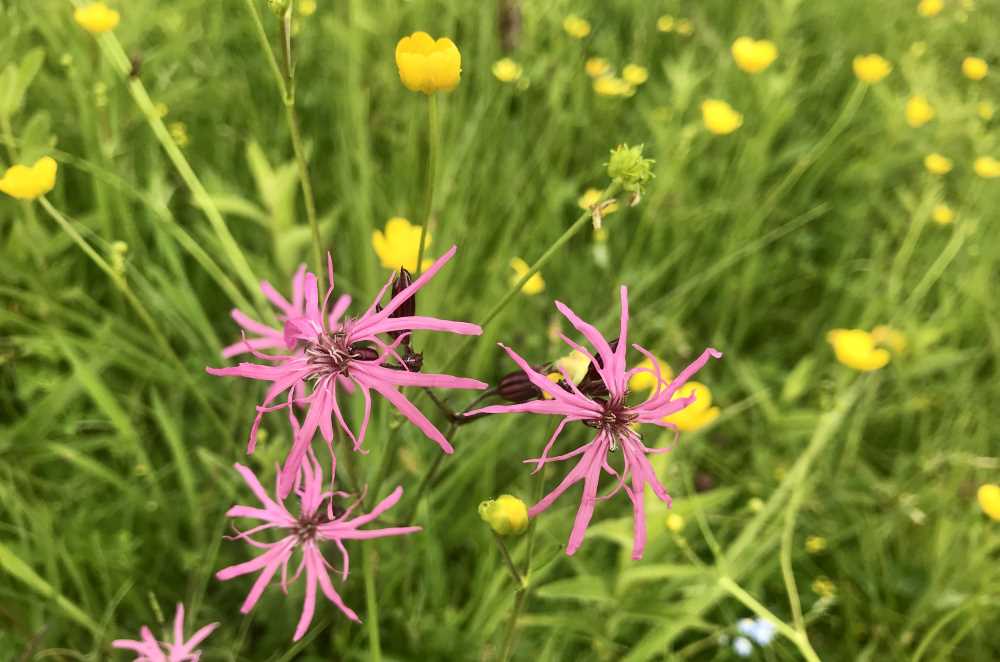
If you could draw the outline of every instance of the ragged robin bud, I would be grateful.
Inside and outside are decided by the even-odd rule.
[[[591,397],[608,396],[607,388],[600,376],[598,372],[598,368],[603,368],[603,363],[599,354],[595,354],[594,359],[588,367],[587,372],[583,379],[578,383],[578,387],[581,392]],[[610,340],[609,344],[612,351],[616,351],[619,339]]]
[[[517,403],[521,403],[536,399],[542,396],[542,392],[530,380],[528,376],[522,371],[518,371],[510,373],[501,378],[497,386],[497,395],[508,402]]]

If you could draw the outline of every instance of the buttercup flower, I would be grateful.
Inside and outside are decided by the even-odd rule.
[[[914,128],[919,128],[935,117],[935,111],[925,97],[917,95],[909,98],[906,104],[905,111],[906,120],[909,125]]]
[[[978,81],[983,79],[987,75],[989,67],[985,60],[977,57],[968,56],[964,59],[961,67],[963,75],[970,80]]]
[[[738,67],[744,71],[753,74],[759,73],[768,67],[778,57],[778,52],[774,43],[768,40],[757,40],[744,36],[735,40],[731,48],[731,52]]]
[[[678,34],[684,36],[689,36],[693,34],[694,28],[693,24],[690,19],[683,18],[676,20],[675,29]]]
[[[593,78],[598,78],[606,75],[611,72],[611,67],[609,63],[605,58],[597,57],[591,57],[586,60],[585,65],[585,70],[587,74]]]
[[[516,535],[524,532],[529,524],[527,508],[523,500],[506,493],[495,500],[490,500],[480,503],[478,511],[483,521],[487,522],[493,531],[499,535]]]
[[[412,224],[406,218],[398,217],[392,217],[386,223],[384,231],[375,229],[372,234],[372,242],[373,248],[383,267],[395,270],[402,267],[415,272],[420,242],[421,226]],[[425,252],[431,243],[431,234],[428,230],[424,237],[424,244]],[[425,258],[420,271],[426,271],[433,260]]]
[[[931,17],[936,15],[941,12],[943,8],[943,4],[942,0],[921,0],[917,6],[917,10],[920,15],[926,17]]]
[[[828,599],[833,598],[836,594],[836,585],[828,578],[824,576],[819,576],[811,584],[811,590],[822,598]]]
[[[399,486],[367,514],[351,517],[361,498],[341,512],[335,510],[332,501],[335,496],[347,496],[341,492],[323,491],[322,468],[310,452],[295,483],[295,492],[299,502],[299,516],[292,515],[283,503],[284,497],[271,499],[251,469],[237,463],[235,467],[263,507],[237,505],[227,510],[226,517],[255,519],[263,523],[230,538],[236,540],[244,540],[253,546],[267,551],[251,560],[225,568],[216,573],[217,579],[224,581],[253,572],[260,572],[239,611],[245,614],[251,612],[280,566],[282,590],[287,593],[288,584],[294,582],[305,569],[305,596],[303,609],[292,640],[297,641],[306,633],[313,617],[318,586],[326,597],[350,620],[361,622],[355,612],[345,604],[333,586],[328,573],[331,566],[321,553],[320,543],[333,542],[340,552],[342,560],[341,580],[346,581],[349,574],[349,556],[344,542],[410,534],[420,531],[420,527],[411,526],[364,530],[359,528],[373,521],[399,501],[404,491]],[[253,535],[269,529],[280,531],[284,536],[276,542],[265,542],[255,539]],[[301,560],[289,581],[289,562],[297,549],[301,555]]]
[[[563,22],[563,28],[568,35],[576,39],[582,39],[589,35],[591,31],[590,23],[584,19],[576,15],[568,15]]]
[[[695,398],[692,403],[683,409],[663,418],[664,422],[671,424],[681,431],[694,432],[712,423],[718,418],[720,411],[719,407],[711,405],[712,397],[709,388],[700,382],[690,381],[677,392],[677,398]]]
[[[665,520],[665,525],[668,530],[674,533],[678,533],[682,531],[685,525],[685,519],[681,516],[675,513],[670,513]]]
[[[661,359],[655,357],[652,359],[646,358],[637,366],[648,370],[637,372],[629,380],[628,386],[631,391],[649,391],[654,389],[658,386],[659,382],[656,376],[656,371],[659,370],[660,377],[665,381],[672,379],[672,372],[668,365]]]
[[[396,46],[395,57],[401,81],[408,90],[430,94],[437,91],[450,91],[456,88],[460,80],[461,68],[461,54],[451,39],[443,37],[435,40],[425,32],[419,31],[401,39]]]
[[[300,0],[297,6],[298,13],[302,16],[312,16],[317,11],[317,4],[316,0]]]
[[[673,17],[669,15],[663,15],[658,18],[656,25],[658,31],[666,33],[673,31],[675,25],[675,21]]]
[[[14,198],[24,200],[32,200],[46,194],[54,188],[57,169],[57,162],[50,157],[46,156],[37,160],[32,166],[16,165],[9,167],[0,178],[0,191]]]
[[[594,80],[593,84],[593,88],[596,93],[602,96],[607,96],[626,97],[634,94],[634,87],[626,81],[620,78],[613,76],[603,76]]]
[[[933,174],[938,175],[944,175],[951,171],[953,164],[951,160],[938,153],[931,153],[925,157],[924,164],[927,170]]]
[[[869,54],[855,57],[853,61],[853,69],[855,74],[861,81],[871,84],[876,83],[880,81],[890,74],[893,68],[891,63],[881,56],[877,54]]]
[[[580,208],[586,210],[591,209],[596,205],[601,202],[601,196],[603,192],[599,189],[593,188],[588,188],[578,199],[577,203]],[[603,216],[607,216],[615,212],[619,209],[618,203],[613,200],[602,205],[601,212]]]
[[[510,260],[510,265],[514,272],[510,279],[511,286],[516,285],[530,270],[530,266],[522,258],[515,257]],[[528,295],[537,295],[545,289],[545,282],[541,274],[536,272],[528,280],[521,288],[521,292]]]
[[[618,339],[610,344],[596,328],[584,321],[562,303],[556,302],[557,309],[589,342],[596,351],[592,353],[565,335],[559,334],[569,346],[590,358],[589,372],[579,386],[561,369],[563,380],[555,383],[512,350],[501,345],[535,387],[551,398],[517,404],[489,406],[469,413],[531,413],[563,417],[538,458],[527,460],[539,470],[548,462],[581,457],[558,486],[529,510],[529,516],[534,517],[549,508],[557,498],[577,482],[583,482],[583,493],[566,549],[567,554],[573,555],[581,545],[597,501],[609,498],[623,488],[632,502],[634,517],[633,559],[641,558],[646,540],[644,494],[647,485],[663,501],[669,504],[671,499],[654,472],[646,455],[667,452],[669,448],[648,448],[632,426],[643,423],[674,429],[662,419],[689,406],[696,400],[694,396],[678,397],[678,391],[710,358],[722,356],[715,349],[708,349],[668,383],[657,370],[652,370],[659,384],[642,403],[631,405],[627,402],[627,384],[636,373],[651,371],[645,367],[626,368],[628,313],[627,288],[620,289],[621,313]],[[596,431],[592,440],[571,451],[553,457],[548,455],[567,425],[578,422]],[[613,477],[618,485],[607,495],[598,498],[599,483],[603,472]],[[632,346],[645,357],[653,360],[652,354],[637,345]],[[610,464],[621,450],[620,471]]]
[[[648,71],[646,68],[636,64],[627,64],[622,71],[622,78],[628,83],[633,86],[639,86],[645,83],[648,79]]]
[[[318,428],[332,453],[334,419],[352,442],[355,450],[361,450],[370,418],[372,390],[383,396],[447,454],[454,450],[440,431],[400,392],[399,387],[486,389],[487,385],[477,380],[446,375],[422,373],[397,351],[414,330],[439,331],[464,335],[479,335],[482,331],[478,325],[409,314],[393,317],[394,312],[412,306],[411,299],[454,255],[457,248],[453,247],[414,282],[393,293],[386,306],[380,307],[381,300],[396,278],[394,273],[362,316],[335,321],[326,314],[326,305],[333,291],[333,264],[328,258],[329,288],[321,309],[316,276],[308,271],[304,278],[305,308],[304,315],[285,321],[283,339],[292,353],[281,355],[253,354],[270,365],[247,362],[228,368],[206,368],[210,375],[242,377],[271,383],[253,421],[248,446],[248,454],[255,450],[258,429],[264,414],[281,409],[288,409],[296,437],[279,476],[279,494],[283,499],[289,492]],[[364,415],[356,435],[347,424],[337,397],[340,388],[349,393],[360,392],[364,402]],[[300,427],[294,422],[293,405],[306,408],[305,418]],[[285,403],[273,404],[282,394],[288,395]]]
[[[833,347],[837,360],[844,365],[853,369],[866,372],[880,369],[890,362],[891,355],[887,350],[878,348],[872,334],[858,329],[834,329],[827,333],[827,340]]]
[[[937,204],[932,211],[932,221],[941,225],[946,225],[952,223],[955,218],[955,213],[947,204]]]
[[[993,520],[1000,521],[1000,485],[992,484],[982,484],[977,491],[977,499],[982,510],[986,514]]]
[[[140,631],[141,640],[116,640],[112,642],[112,647],[125,650],[131,650],[139,655],[134,662],[198,662],[201,653],[194,649],[211,634],[221,624],[215,623],[200,628],[186,643],[183,638],[184,624],[184,605],[179,603],[176,610],[172,642],[163,642],[157,641],[148,627],[144,625]]]
[[[905,335],[901,332],[887,325],[877,325],[872,329],[871,334],[872,338],[877,345],[884,346],[890,349],[894,354],[901,354],[905,353],[907,346],[907,341]]]
[[[987,101],[982,101],[977,104],[977,113],[981,119],[988,121],[993,118],[995,111],[993,104]]]
[[[974,160],[974,172],[979,176],[983,178],[995,178],[1000,177],[1000,161],[990,156],[983,156]]]
[[[495,77],[502,82],[508,83],[515,82],[520,79],[523,71],[521,66],[510,58],[502,58],[494,63],[492,67],[492,72]]]
[[[104,2],[94,2],[78,8],[74,12],[74,19],[77,24],[92,34],[100,34],[114,29],[119,23],[120,15],[117,11],[110,9]]]
[[[743,125],[743,115],[735,110],[725,101],[714,99],[707,99],[700,104],[704,124],[709,131],[716,135],[726,135],[732,133]]]

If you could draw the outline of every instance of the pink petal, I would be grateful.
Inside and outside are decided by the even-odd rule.
[[[220,626],[220,623],[216,622],[205,626],[196,631],[194,635],[186,642],[186,646],[189,650],[198,645]]]
[[[184,607],[182,603],[178,603],[174,623],[174,642],[179,643],[183,641]]]
[[[576,515],[566,550],[567,555],[573,555],[581,545],[585,535],[586,529],[592,517],[596,502],[597,492],[601,468],[601,464],[598,460],[598,454],[594,453],[591,457],[586,467],[585,479],[581,502]],[[586,457],[581,460],[581,464],[588,461]]]
[[[429,388],[458,388],[483,390],[490,386],[476,379],[457,377],[441,374],[411,372],[406,370],[392,369],[381,367],[369,362],[358,362],[353,365],[353,371],[363,373],[372,380],[379,380],[389,384],[404,386],[415,386]]]
[[[272,336],[280,334],[277,330],[252,319],[237,309],[232,309],[231,314],[232,318],[242,327],[246,330],[262,336]]]
[[[343,294],[337,299],[331,311],[328,316],[328,326],[331,328],[335,328],[338,326],[340,319],[348,309],[352,300],[350,295]]]
[[[584,321],[578,316],[566,305],[556,300],[555,304],[557,308],[570,322],[591,344],[597,351],[602,361],[604,370],[609,371],[614,367],[614,354],[611,349],[610,345],[596,328],[590,324]],[[608,383],[609,389],[614,383]],[[610,380],[605,379],[606,383]]]
[[[292,304],[285,299],[268,281],[264,280],[260,284],[261,291],[270,302],[287,316],[294,316],[296,311]]]
[[[284,511],[275,501],[271,499],[261,484],[253,471],[249,468],[239,463],[235,463],[234,467],[254,494],[270,513],[280,513]]]
[[[411,316],[407,317],[388,318],[380,322],[365,326],[365,335],[373,335],[392,331],[423,330],[446,332],[462,335],[468,335],[477,336],[482,334],[482,328],[476,324],[446,320],[424,316]]]
[[[318,581],[314,555],[318,553],[310,543],[303,549],[306,573],[306,588],[302,612],[297,627],[293,636],[293,641],[298,641],[307,631],[313,617],[315,609],[317,580]]]
[[[342,599],[333,587],[325,568],[320,567],[317,576],[320,586],[328,599],[332,602],[351,620],[357,622],[361,622],[357,615],[353,610],[346,606]]]
[[[375,539],[385,537],[403,535],[419,532],[423,529],[417,526],[410,526],[408,527],[395,527],[379,529],[365,530],[351,530],[338,534],[338,537],[343,540],[358,540]]]
[[[453,447],[438,429],[401,393],[392,386],[377,380],[372,380],[366,385],[374,389],[393,404],[409,421],[415,425],[429,438],[437,443],[446,454],[454,453]]]
[[[244,353],[248,353],[251,349],[256,350],[276,348],[285,348],[285,344],[280,334],[277,334],[274,338],[270,337],[265,337],[249,339],[242,339],[225,347],[222,351],[223,358],[230,358]]]
[[[549,508],[556,499],[575,483],[584,478],[601,447],[595,440],[586,446],[587,450],[582,459],[569,471],[560,484],[529,509],[528,513],[530,517],[534,517]]]

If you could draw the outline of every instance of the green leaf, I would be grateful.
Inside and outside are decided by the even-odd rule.
[[[553,581],[540,587],[536,591],[536,596],[547,599],[570,599],[584,602],[613,603],[614,599],[604,580],[598,577],[586,575]]]

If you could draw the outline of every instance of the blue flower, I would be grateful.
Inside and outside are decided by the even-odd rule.
[[[749,657],[753,650],[753,645],[750,640],[744,637],[738,637],[733,640],[732,647],[735,653],[741,657]]]

